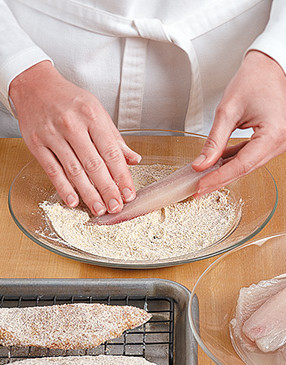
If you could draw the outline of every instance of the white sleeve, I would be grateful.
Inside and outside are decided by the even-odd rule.
[[[280,65],[286,74],[286,0],[273,0],[272,5],[270,17],[269,21],[264,31],[253,43],[248,50],[258,50],[268,55],[280,64]]]
[[[14,114],[10,104],[9,95],[9,86],[12,80],[23,71],[36,64],[44,60],[48,60],[52,61],[39,47],[35,45],[31,39],[20,27],[4,0],[0,0],[0,100],[11,113]]]

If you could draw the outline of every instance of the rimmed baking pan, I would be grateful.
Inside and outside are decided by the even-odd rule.
[[[189,325],[189,312],[190,292],[183,286],[173,281],[158,279],[0,279],[0,307],[18,307],[48,305],[71,303],[101,303],[113,305],[130,305],[140,307],[152,313],[152,319],[146,324],[133,330],[126,331],[120,338],[109,341],[93,349],[71,350],[67,351],[37,348],[10,348],[0,347],[0,364],[7,364],[21,359],[50,356],[95,355],[101,354],[145,357],[148,360],[158,365],[197,365],[197,345]],[[197,307],[191,309],[197,312]]]

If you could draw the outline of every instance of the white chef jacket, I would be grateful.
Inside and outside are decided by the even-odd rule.
[[[235,73],[248,49],[257,49],[273,57],[286,71],[286,0],[103,0],[0,0],[0,137],[20,136],[17,121],[12,115],[13,110],[9,98],[9,85],[14,78],[26,69],[43,60],[50,60],[64,77],[97,96],[119,129],[146,128],[160,128],[208,134],[214,117],[215,110],[228,83]],[[237,130],[234,136],[247,136],[250,132]]]

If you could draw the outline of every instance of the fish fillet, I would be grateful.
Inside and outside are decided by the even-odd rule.
[[[283,289],[286,288],[286,274],[284,274],[269,280],[262,280],[257,284],[253,284],[248,287],[241,288],[240,291],[238,301],[237,299],[236,313],[235,317],[232,321],[233,326],[234,326],[238,333],[242,331],[242,327],[245,321],[260,307],[272,296],[276,294]]]
[[[169,205],[183,200],[196,193],[199,180],[204,176],[222,165],[222,158],[215,165],[204,171],[200,172],[196,172],[189,164],[177,170],[173,173],[162,179],[143,188],[138,191],[134,200],[124,206],[121,212],[114,214],[106,214],[102,216],[91,218],[88,223],[94,223],[100,225],[110,225],[126,221],[162,208]]]
[[[148,361],[143,358],[139,357],[116,356],[98,355],[100,356],[78,356],[56,357],[30,359],[19,361],[17,361],[19,365],[156,365]]]
[[[255,335],[250,333],[250,328],[254,328],[251,318],[257,313],[259,314],[259,310],[269,301],[282,291],[286,290],[286,274],[283,274],[272,279],[260,281],[258,284],[253,284],[248,287],[241,288],[237,302],[235,318],[233,318],[230,324],[231,328],[231,336],[232,342],[236,350],[249,360],[251,364],[268,365],[280,365],[286,363],[286,345],[282,346],[274,352],[263,352],[263,348],[266,349],[267,343],[270,337],[266,338],[266,341],[263,345],[263,339],[259,345],[254,339]],[[265,315],[263,326],[267,323],[266,314]],[[266,334],[269,328],[268,326]]]
[[[120,337],[125,330],[134,328],[141,325],[150,319],[151,315],[142,309],[130,306],[113,306],[94,303],[94,304],[77,303],[60,305],[16,308],[0,308],[0,345],[21,347],[30,346],[58,349],[85,349],[95,347],[112,338]]]
[[[243,331],[246,336],[253,341],[254,341],[259,349],[264,352],[269,352],[274,351],[283,346],[286,342],[286,288],[280,291],[276,294],[265,301],[263,305],[258,308],[243,325]]]

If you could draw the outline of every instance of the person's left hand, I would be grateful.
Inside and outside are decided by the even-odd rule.
[[[211,166],[221,157],[226,159],[222,167],[202,178],[199,183],[195,197],[199,197],[205,194],[222,187],[260,167],[276,156],[286,151],[286,77],[281,67],[273,59],[258,51],[250,51],[246,56],[240,68],[226,89],[222,99],[217,109],[212,128],[199,157],[191,165],[197,171],[201,171]],[[230,147],[226,147],[232,132],[238,128],[242,129],[253,128],[254,133],[248,141]]]

